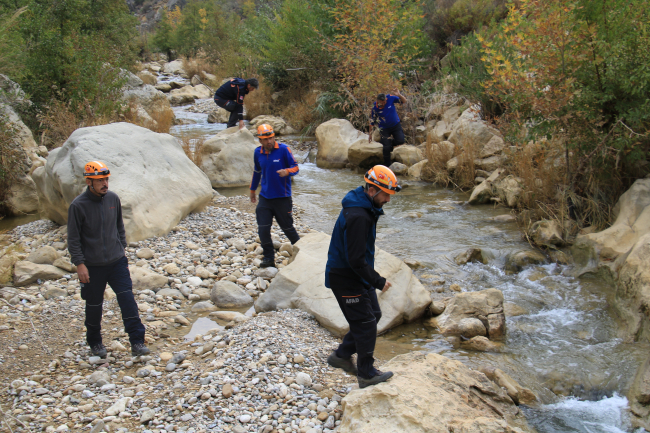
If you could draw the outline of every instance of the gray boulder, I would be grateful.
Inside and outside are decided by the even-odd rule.
[[[241,288],[236,284],[229,281],[222,280],[214,284],[213,288],[211,289],[210,298],[213,304],[220,308],[235,308],[245,306],[250,304],[253,302],[253,298],[249,295]]]
[[[202,210],[212,199],[212,190],[209,179],[185,154],[177,140],[168,134],[159,134],[129,123],[116,123],[77,129],[62,146],[50,152],[46,166],[37,168],[32,175],[38,187],[41,212],[43,216],[63,225],[67,223],[67,210],[71,202],[87,188],[82,174],[86,161],[99,160],[107,164],[111,172],[110,189],[120,196],[127,240],[131,242],[165,234],[189,213]]]

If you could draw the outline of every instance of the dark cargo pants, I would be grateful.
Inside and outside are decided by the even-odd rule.
[[[86,313],[85,325],[87,329],[86,336],[87,342],[90,347],[102,343],[101,328],[104,295],[106,284],[110,285],[116,296],[121,312],[125,330],[128,334],[131,345],[138,343],[144,343],[145,328],[140,319],[137,305],[132,290],[132,283],[128,267],[128,259],[124,257],[107,266],[87,266],[89,274],[90,283],[81,283],[81,296],[86,302],[85,314]]]
[[[394,126],[390,128],[383,128],[379,131],[381,136],[380,141],[383,147],[384,166],[389,167],[391,163],[391,153],[395,146],[403,145],[405,141],[404,133],[400,122]]]
[[[239,114],[243,112],[243,108],[240,107],[234,100],[230,100],[222,99],[216,96],[214,98],[215,103],[220,107],[230,112],[230,116],[227,125],[228,129],[229,128],[238,124],[239,118]]]
[[[382,314],[374,287],[369,290],[361,289],[355,292],[347,290],[339,290],[332,288],[333,292],[346,320],[349,324],[350,330],[344,337],[342,342],[336,350],[336,355],[341,358],[348,359],[357,352],[357,367],[359,376],[368,379],[376,375],[377,371],[374,367],[374,351],[377,333],[377,324]]]
[[[260,195],[256,209],[256,216],[258,227],[258,232],[265,259],[274,260],[274,256],[275,252],[271,236],[271,228],[274,216],[277,223],[292,244],[295,244],[300,238],[293,225],[292,210],[292,197],[286,197],[271,199],[266,199]]]

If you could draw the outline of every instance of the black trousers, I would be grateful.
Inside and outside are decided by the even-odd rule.
[[[243,107],[238,104],[233,100],[229,100],[218,98],[216,95],[214,98],[216,104],[220,107],[225,109],[230,112],[230,116],[227,125],[228,128],[236,125],[240,119],[241,114],[243,120]]]
[[[107,282],[115,293],[121,312],[125,330],[128,334],[131,345],[138,343],[144,343],[145,328],[140,319],[137,305],[132,290],[132,283],[128,267],[128,259],[125,256],[109,266],[87,266],[89,274],[90,283],[81,283],[81,296],[86,302],[86,314],[85,325],[87,329],[86,336],[88,345],[92,347],[102,342],[101,325],[103,310],[104,293]]]
[[[374,367],[374,353],[377,331],[377,324],[382,315],[378,302],[376,291],[373,287],[369,290],[361,289],[357,291],[339,290],[332,288],[333,292],[346,320],[349,324],[350,330],[344,337],[342,342],[336,350],[336,355],[341,358],[348,359],[357,352],[357,360],[358,376],[368,379],[376,375],[377,371]]]
[[[277,223],[292,244],[295,244],[300,238],[293,225],[292,210],[292,197],[286,197],[271,199],[266,199],[260,195],[256,209],[256,216],[258,227],[258,232],[263,252],[264,258],[274,260],[275,249],[274,251],[271,235],[271,228],[274,216]]]
[[[379,131],[381,136],[380,141],[383,147],[384,166],[389,167],[391,163],[391,153],[394,147],[399,145],[404,144],[405,140],[404,134],[400,121],[396,125],[390,128],[383,128]]]

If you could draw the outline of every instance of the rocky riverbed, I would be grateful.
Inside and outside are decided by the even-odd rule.
[[[205,212],[189,215],[167,235],[128,245],[127,254],[134,277],[134,288],[141,315],[147,327],[147,343],[153,350],[150,356],[134,358],[130,355],[127,335],[122,330],[120,311],[111,291],[107,290],[103,326],[104,343],[110,351],[106,360],[90,356],[84,333],[84,302],[80,299],[78,279],[72,271],[59,279],[20,287],[2,287],[0,366],[3,378],[1,403],[4,426],[16,431],[144,431],[327,432],[337,427],[341,413],[340,399],[356,385],[356,379],[328,367],[325,360],[338,341],[308,314],[294,309],[247,315],[214,307],[207,299],[216,280],[228,281],[253,300],[264,291],[275,272],[256,268],[260,259],[253,205],[244,197],[216,197]],[[61,258],[66,258],[65,228],[40,220],[15,229],[3,238],[23,259],[47,246],[54,249]],[[279,269],[293,258],[277,226],[274,235]],[[196,317],[208,314],[213,323],[191,339],[184,339]],[[296,209],[296,227],[301,234],[310,230],[299,221],[300,209]],[[162,287],[145,287],[163,282]],[[144,277],[134,270],[146,272]]]

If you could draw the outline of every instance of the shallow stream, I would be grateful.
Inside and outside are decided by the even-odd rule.
[[[493,218],[509,213],[509,208],[465,205],[469,195],[419,182],[406,182],[406,188],[385,206],[386,215],[379,220],[377,246],[403,259],[412,258],[423,264],[415,273],[427,288],[433,289],[430,281],[443,279],[446,286],[457,282],[465,292],[496,288],[503,292],[506,301],[521,307],[523,314],[507,317],[507,335],[502,353],[471,352],[456,347],[422,321],[400,326],[379,337],[375,356],[383,360],[414,350],[433,352],[458,360],[473,368],[489,365],[502,369],[522,385],[531,389],[540,397],[540,405],[523,409],[531,425],[542,433],[569,432],[632,432],[627,416],[626,392],[637,368],[644,359],[649,348],[646,344],[628,344],[616,338],[618,325],[614,320],[606,299],[613,288],[600,280],[571,277],[570,267],[553,264],[530,267],[516,275],[507,275],[503,270],[506,256],[511,252],[532,248],[522,239],[520,230],[514,222],[499,222]],[[362,175],[349,170],[324,170],[311,163],[302,163],[293,185],[294,202],[306,212],[300,217],[312,228],[330,233],[340,210],[341,199],[350,190],[362,184]],[[187,112],[187,106],[174,108],[177,117],[186,120],[186,124],[173,127],[170,134],[193,138],[210,137],[225,128],[225,124],[207,124],[207,114]],[[481,248],[489,258],[489,264],[456,265],[454,257],[472,247]],[[26,217],[20,220],[8,219],[0,222],[0,232],[38,217]],[[248,195],[248,188],[219,189],[223,195]],[[191,332],[199,333],[205,324],[199,321]],[[298,161],[304,161],[307,155],[296,152]]]
[[[457,282],[465,292],[496,288],[503,292],[506,301],[523,308],[524,314],[507,318],[507,335],[502,353],[471,352],[456,347],[422,321],[398,327],[379,337],[376,353],[378,358],[386,360],[398,354],[414,350],[434,352],[460,361],[473,368],[488,365],[500,368],[540,396],[541,404],[524,410],[531,424],[540,432],[632,432],[627,416],[625,395],[631,380],[649,348],[646,344],[627,344],[617,338],[617,327],[606,300],[611,287],[599,280],[572,278],[569,267],[553,264],[530,267],[516,275],[507,275],[503,270],[506,256],[511,252],[532,248],[522,238],[520,230],[514,222],[500,222],[493,217],[510,213],[508,208],[465,205],[469,195],[419,182],[407,182],[407,187],[385,206],[386,215],[379,220],[377,246],[403,259],[412,258],[423,264],[415,273],[427,287],[439,276],[449,284]],[[314,229],[330,233],[340,210],[341,199],[351,189],[362,184],[362,175],[353,171],[320,169],[314,163],[302,163],[293,185],[294,202],[305,211],[301,219]],[[489,265],[475,264],[457,266],[453,258],[470,247],[481,248],[489,257]],[[207,128],[201,115],[190,113],[196,124],[182,126],[184,134],[199,134]],[[248,188],[219,189],[223,195],[248,195]],[[305,160],[306,155],[295,151],[298,162]],[[182,109],[177,109],[177,116],[184,116]]]

